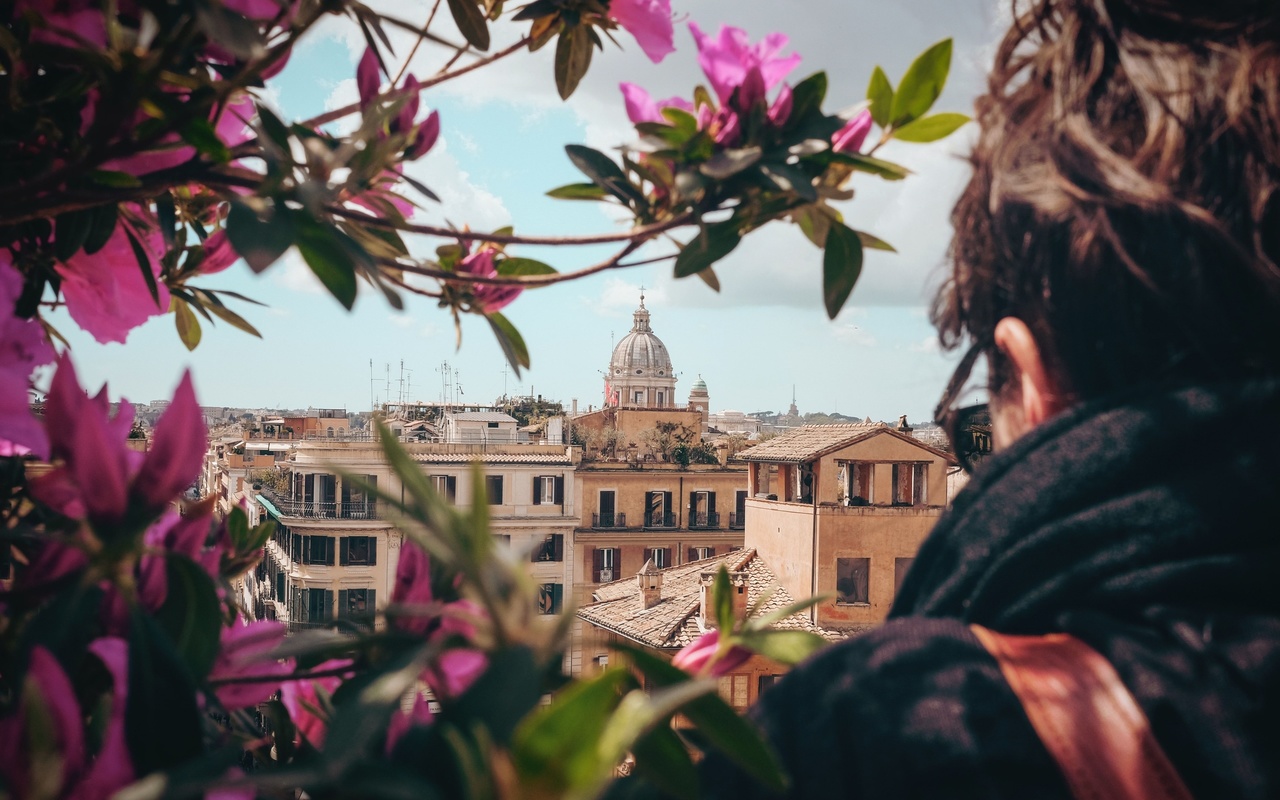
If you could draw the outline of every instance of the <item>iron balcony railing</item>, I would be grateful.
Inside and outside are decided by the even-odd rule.
[[[729,516],[729,528],[732,530],[741,530],[745,528],[745,514],[741,514],[736,512],[731,512]]]
[[[277,508],[282,515],[292,517],[367,520],[382,519],[381,511],[378,507],[375,499],[371,498],[366,500],[342,502],[320,502],[312,500],[305,500],[279,496],[273,491],[264,489],[261,493]]]
[[[690,529],[715,529],[720,527],[720,516],[718,512],[691,512],[689,525]]]
[[[644,527],[647,529],[661,529],[674,528],[678,527],[678,519],[674,513],[647,512],[644,521]]]
[[[627,527],[625,513],[593,513],[591,527],[595,529],[623,529]]]

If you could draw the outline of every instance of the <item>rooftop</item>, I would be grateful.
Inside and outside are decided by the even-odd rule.
[[[646,646],[658,649],[674,649],[690,644],[705,632],[698,619],[701,594],[700,578],[703,573],[717,571],[722,563],[731,572],[748,571],[747,603],[749,608],[772,589],[773,593],[758,613],[766,613],[793,603],[789,594],[779,585],[770,569],[752,548],[656,571],[663,576],[660,601],[651,608],[645,609],[641,589],[634,575],[598,587],[593,594],[596,601],[579,609],[578,617],[601,628],[612,631]],[[806,630],[833,641],[844,638],[846,634],[819,628],[803,614],[794,614],[775,623],[774,628]]]
[[[820,425],[806,425],[791,429],[773,438],[740,452],[735,458],[744,460],[795,463],[807,462],[846,445],[870,433],[893,430],[883,423],[869,423],[863,422]]]
[[[512,464],[571,465],[574,461],[561,449],[560,454],[534,452],[528,453],[492,453],[488,452],[456,453],[433,452],[423,453],[412,453],[413,459],[421,463],[450,463],[467,464],[473,462]]]
[[[460,421],[505,422],[514,423],[518,422],[515,418],[505,413],[499,412],[482,411],[478,412],[462,412],[454,413],[450,415],[453,419]]]

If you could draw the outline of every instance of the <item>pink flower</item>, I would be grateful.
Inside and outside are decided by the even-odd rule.
[[[406,540],[401,548],[391,600],[391,604],[404,607],[404,615],[393,618],[394,627],[419,635],[425,635],[434,622],[434,617],[425,613],[434,599],[432,590],[429,557],[425,550],[414,542]]]
[[[273,19],[281,13],[282,3],[275,0],[222,0],[223,4],[227,9],[244,16],[250,19],[264,21]],[[286,5],[292,6],[291,2]]]
[[[517,285],[475,284],[472,286],[473,306],[482,313],[489,314],[500,310],[515,300],[524,289]],[[486,248],[482,248],[458,261],[455,271],[461,274],[468,274],[487,277],[496,277],[498,273],[493,262],[494,252]]]
[[[628,116],[633,123],[650,122],[667,123],[661,112],[662,108],[675,108],[694,113],[693,104],[683,98],[673,97],[658,101],[653,100],[649,93],[640,86],[628,82],[624,82],[619,85],[624,98]]]
[[[721,676],[729,673],[748,660],[752,655],[751,651],[737,645],[732,645],[723,656],[717,659],[716,655],[719,648],[719,630],[713,630],[706,633],[690,644],[681,649],[672,660],[672,665],[696,676],[706,675]]]
[[[479,650],[468,648],[458,648],[445,651],[426,672],[427,682],[437,694],[446,697],[457,697],[464,693],[483,673],[488,666],[487,655]]]
[[[362,110],[366,109],[376,97],[380,86],[379,63],[376,52],[371,48],[367,47],[357,66],[356,79],[360,106]]]
[[[91,399],[82,390],[69,356],[61,357],[46,404],[45,426],[50,440],[52,457],[64,463],[30,483],[33,496],[65,515],[89,520],[95,527],[109,527],[121,521],[130,505],[147,514],[162,511],[197,476],[202,461],[206,432],[188,377],[185,373],[172,402],[157,425],[152,448],[146,455],[127,448],[126,440],[134,419],[131,405],[122,402],[116,417],[111,417],[105,388]]]
[[[100,6],[94,3],[74,0],[19,0],[13,5],[16,13],[31,12],[37,23],[32,27],[30,39],[35,42],[75,47],[82,46],[81,39],[100,48],[105,46],[107,38],[105,17]]]
[[[741,140],[741,128],[739,115],[725,106],[716,115],[712,123],[713,137],[714,143],[727,147],[736,146]]]
[[[68,311],[77,324],[101,343],[125,341],[130,331],[152,317],[169,311],[169,292],[164,283],[158,279],[161,269],[160,257],[166,250],[159,232],[139,230],[122,219],[105,246],[91,256],[79,251],[67,261],[57,264],[56,269],[62,280],[62,292]],[[153,299],[129,239],[128,230],[137,238],[148,261],[147,267],[156,279],[159,301]]]
[[[327,714],[328,699],[343,681],[343,675],[285,681],[281,686],[281,698],[299,735],[317,749],[322,748],[327,730],[328,719]],[[352,662],[346,659],[334,659],[323,662],[314,668],[313,672],[329,672],[349,667]]]
[[[406,133],[413,128],[420,103],[419,94],[415,91],[405,98],[398,114],[391,122],[390,129],[393,133]],[[402,89],[415,89],[420,85],[416,78],[411,74],[406,76]]]
[[[48,453],[48,440],[43,429],[31,412],[28,391],[34,367],[54,361],[55,354],[39,321],[15,317],[15,308],[23,289],[23,277],[12,264],[12,257],[8,250],[0,249],[0,457],[33,453],[45,458]]]
[[[655,63],[659,63],[668,54],[674,51],[674,33],[670,0],[612,0],[609,4],[609,16],[634,37],[644,53]]]
[[[872,126],[872,116],[870,110],[864,109],[832,136],[832,149],[838,152],[853,154],[858,153]]]
[[[205,256],[199,266],[199,274],[205,275],[214,274],[225,270],[239,259],[239,255],[234,250],[226,236],[225,231],[219,230],[207,238],[203,245]]]
[[[228,678],[262,677],[262,682],[225,684],[216,688],[215,693],[226,710],[252,707],[269,699],[280,687],[283,681],[294,669],[293,659],[279,660],[268,656],[284,639],[287,627],[279,622],[263,621],[244,624],[238,619],[230,626],[221,631],[221,648],[210,674],[210,681]]]
[[[397,708],[388,724],[387,736],[385,752],[390,755],[400,740],[410,729],[431,724],[433,719],[429,704],[421,691],[415,690],[413,705],[407,713]]]
[[[433,148],[439,137],[441,128],[439,115],[438,111],[433,110],[419,126],[412,142],[405,150],[405,157],[409,160],[415,160],[425,155]]]
[[[793,95],[791,87],[784,83],[769,110],[767,115],[769,120],[773,125],[781,127],[789,120],[793,107]]]
[[[57,659],[42,646],[32,648],[26,679],[26,687],[15,715],[0,721],[0,774],[13,796],[27,797],[32,791],[32,744],[51,746],[61,757],[59,782],[52,788],[56,796],[79,800],[103,800],[134,780],[134,770],[125,739],[124,718],[127,699],[127,644],[123,639],[109,637],[97,639],[87,649],[103,663],[112,679],[110,710],[101,730],[101,743],[91,764],[85,744],[83,715],[73,685]],[[41,707],[38,712],[28,705],[31,696],[38,696]],[[46,784],[53,775],[41,774],[41,782]]]
[[[758,69],[766,92],[779,83],[802,60],[798,53],[783,57],[778,54],[788,42],[788,37],[780,33],[771,34],[753,45],[744,29],[723,25],[715,39],[705,35],[694,22],[688,25],[697,45],[699,63],[722,104],[729,101],[735,89],[743,85],[752,69]]]

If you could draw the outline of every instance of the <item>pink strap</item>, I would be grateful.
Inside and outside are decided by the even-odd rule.
[[[1192,800],[1191,795],[1153,735],[1145,715],[1112,666],[1104,657],[1074,637],[1060,633],[1041,636],[1004,635],[973,624],[971,630],[999,664],[1003,675],[1022,704],[1040,739],[1058,764],[1076,800]]]

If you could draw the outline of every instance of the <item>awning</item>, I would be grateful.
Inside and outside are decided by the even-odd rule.
[[[278,518],[282,517],[281,513],[271,502],[261,495],[256,495],[255,499],[266,509],[268,513]]]

